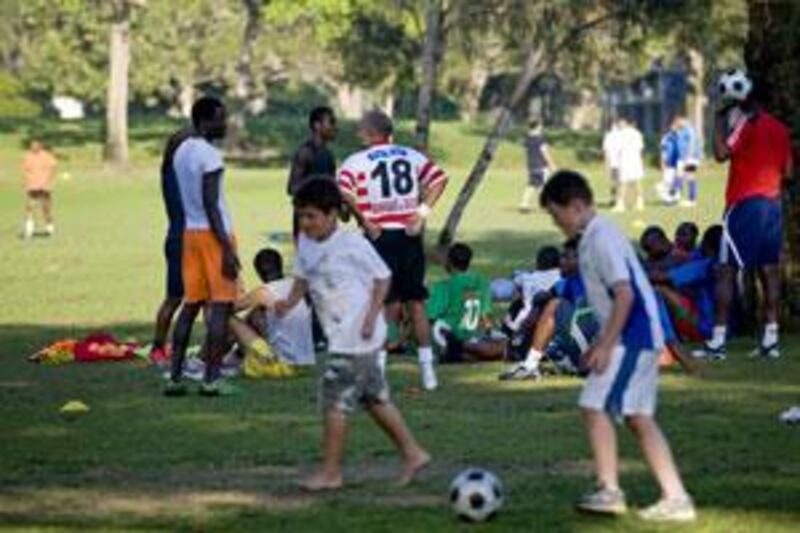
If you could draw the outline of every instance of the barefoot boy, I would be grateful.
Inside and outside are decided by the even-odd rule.
[[[584,496],[577,504],[578,510],[606,514],[623,514],[626,510],[625,496],[618,483],[618,453],[613,419],[624,419],[638,441],[647,462],[661,489],[661,500],[640,512],[642,519],[658,521],[690,521],[696,519],[693,503],[684,487],[667,442],[654,418],[658,375],[658,355],[664,344],[656,300],[650,283],[630,243],[612,223],[595,213],[592,192],[584,176],[572,171],[560,171],[545,185],[539,202],[551,215],[556,225],[570,238],[582,234],[579,249],[580,269],[589,302],[594,309],[601,326],[599,338],[585,355],[583,363],[590,372],[579,400],[593,454],[598,488]]]
[[[295,281],[287,299],[275,303],[278,314],[287,312],[301,301],[305,293],[309,291],[329,343],[329,359],[320,383],[320,394],[324,419],[323,463],[317,472],[299,483],[302,488],[312,491],[340,488],[342,484],[342,463],[348,417],[360,403],[397,446],[404,463],[399,482],[402,486],[410,483],[417,472],[429,462],[430,456],[418,444],[407,427],[399,411],[390,401],[388,387],[379,365],[378,354],[385,342],[387,326],[383,314],[384,303],[389,287],[391,275],[388,268],[364,236],[339,229],[336,224],[342,205],[341,194],[334,183],[324,180],[312,180],[298,191],[294,198],[301,232],[294,272]]]

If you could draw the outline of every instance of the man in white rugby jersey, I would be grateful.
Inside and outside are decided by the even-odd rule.
[[[448,180],[447,174],[425,155],[414,149],[396,144],[392,142],[393,126],[391,119],[381,111],[369,111],[360,120],[358,134],[366,148],[345,159],[338,174],[338,184],[358,223],[392,272],[391,288],[387,300],[387,312],[390,323],[397,324],[403,304],[407,305],[418,346],[418,354],[423,387],[428,391],[438,387],[431,341],[430,324],[424,308],[428,293],[424,283],[426,264],[422,235],[425,221],[444,190]],[[382,360],[385,364],[386,353],[382,352]]]

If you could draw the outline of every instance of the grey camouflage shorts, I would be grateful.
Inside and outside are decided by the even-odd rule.
[[[389,401],[389,390],[385,377],[378,364],[378,355],[374,353],[354,355],[330,354],[323,374],[320,381],[320,393],[321,407],[324,413],[334,408],[346,413],[354,412],[359,403],[367,408],[372,405],[385,403]]]

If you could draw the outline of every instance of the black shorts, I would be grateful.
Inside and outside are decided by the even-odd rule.
[[[31,190],[27,191],[28,198],[35,200],[47,200],[51,199],[51,192],[48,190],[36,189],[38,190]]]
[[[390,269],[392,276],[391,286],[387,299],[387,303],[417,301],[425,301],[428,297],[428,292],[424,285],[426,262],[422,235],[408,236],[405,230],[383,230],[379,238],[372,243],[378,253]]]
[[[167,298],[176,299],[182,299],[184,295],[184,288],[182,276],[182,234],[168,234],[164,246],[164,252],[167,266],[166,287],[166,294]]]
[[[537,188],[543,187],[546,177],[546,170],[529,170],[528,185]]]

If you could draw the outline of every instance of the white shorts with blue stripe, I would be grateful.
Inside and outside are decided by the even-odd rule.
[[[659,352],[650,350],[629,349],[619,344],[613,351],[609,365],[602,374],[590,373],[585,382],[579,401],[580,407],[598,411],[605,411],[611,416],[617,418],[634,415],[654,416],[656,407],[659,367]]]

